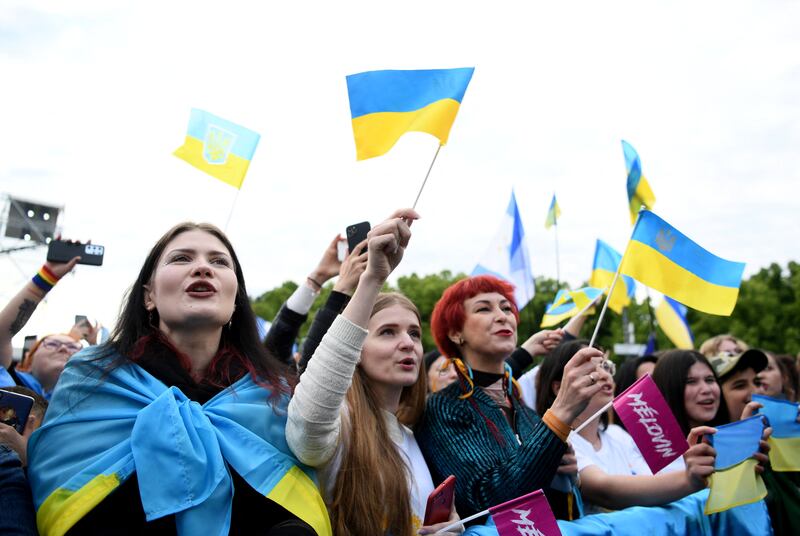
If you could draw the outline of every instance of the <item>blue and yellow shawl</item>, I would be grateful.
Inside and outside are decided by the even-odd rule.
[[[326,507],[313,480],[314,473],[295,460],[285,441],[286,397],[273,409],[268,400],[270,393],[247,375],[202,405],[187,398],[179,389],[167,386],[134,363],[107,372],[107,365],[115,356],[99,359],[98,349],[88,349],[73,357],[65,368],[49,406],[44,425],[31,437],[28,448],[30,481],[37,510],[37,525],[42,536],[61,536],[136,471],[144,510],[149,521],[175,513],[178,535],[229,534],[233,492],[230,468],[237,472],[258,492],[271,499],[313,527],[322,536],[332,534]]]

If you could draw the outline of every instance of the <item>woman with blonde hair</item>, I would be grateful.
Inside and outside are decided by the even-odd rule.
[[[426,499],[434,488],[430,473],[411,430],[423,410],[426,392],[425,374],[422,369],[421,321],[417,308],[405,297],[397,293],[381,294],[380,290],[387,277],[400,261],[410,236],[409,222],[418,217],[414,211],[396,211],[395,216],[373,229],[369,234],[367,265],[351,300],[326,333],[303,374],[290,403],[286,434],[289,446],[302,462],[319,468],[320,481],[337,535],[379,535],[408,536],[433,532],[445,526],[447,522],[422,528]],[[457,519],[453,511],[451,520]]]

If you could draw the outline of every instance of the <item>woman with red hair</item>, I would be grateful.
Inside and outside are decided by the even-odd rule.
[[[514,299],[513,286],[495,277],[484,275],[459,281],[446,290],[432,312],[431,329],[439,350],[454,363],[459,377],[452,385],[430,396],[416,436],[436,482],[451,474],[456,475],[456,508],[462,516],[467,516],[550,484],[568,447],[567,440],[573,421],[585,408],[592,396],[611,379],[599,365],[603,354],[595,348],[583,348],[567,364],[559,393],[551,408],[541,418],[524,404],[510,368],[505,361],[516,348],[519,315]]]

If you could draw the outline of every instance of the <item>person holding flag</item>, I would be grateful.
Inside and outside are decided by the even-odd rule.
[[[706,487],[706,479],[714,470],[714,449],[706,443],[696,443],[703,434],[714,434],[714,428],[702,426],[690,430],[688,440],[692,446],[683,456],[685,466],[683,471],[672,472],[668,470],[654,475],[630,435],[618,425],[608,424],[607,413],[603,413],[600,418],[594,419],[578,433],[571,433],[570,440],[576,453],[584,503],[587,514],[636,506],[648,506],[665,504],[679,499]],[[589,345],[584,339],[562,344],[545,358],[540,371],[540,389],[537,394],[537,412],[542,413],[549,409],[560,389],[565,366],[576,353]],[[603,388],[595,394],[587,407],[575,421],[581,424],[614,399],[614,380],[610,377],[603,382]]]
[[[459,379],[446,388],[430,396],[415,435],[437,483],[452,473],[456,478],[456,506],[461,516],[467,516],[533,491],[548,487],[556,474],[568,447],[566,442],[572,423],[608,379],[608,373],[593,361],[602,357],[600,350],[586,348],[577,353],[566,367],[562,389],[550,410],[540,417],[522,402],[520,391],[505,360],[516,348],[519,312],[515,304],[514,286],[489,274],[461,280],[448,288],[434,308],[431,320],[431,329],[439,350],[455,364]]]

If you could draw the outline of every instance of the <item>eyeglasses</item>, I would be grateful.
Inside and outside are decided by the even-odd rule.
[[[46,339],[41,344],[41,346],[49,350],[57,351],[64,347],[71,353],[77,352],[83,348],[80,344],[71,342],[64,342],[56,340]]]
[[[614,362],[608,359],[606,359],[601,362],[601,367],[612,376],[614,376],[616,372],[616,366]]]

